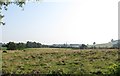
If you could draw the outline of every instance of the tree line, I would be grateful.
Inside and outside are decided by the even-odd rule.
[[[1,47],[6,47],[8,51],[9,50],[22,50],[26,48],[67,48],[80,49],[116,49],[120,48],[120,43],[116,44],[115,44],[111,47],[95,47],[95,45],[90,47],[86,46],[88,45],[83,44],[78,47],[74,47],[68,46],[64,44],[61,46],[49,45],[45,45],[40,43],[27,41],[26,43],[18,42],[20,43],[11,42],[4,44],[0,44],[3,46]]]
[[[26,48],[41,48],[48,47],[48,45],[44,45],[40,43],[27,41],[27,43],[23,43],[21,42],[17,43],[13,42],[10,42],[6,44],[2,44],[2,47],[7,47],[7,50],[22,50]]]
[[[26,43],[18,42],[20,43],[11,42],[4,44],[2,44],[2,47],[6,47],[8,51],[9,50],[22,50],[26,48],[67,48],[80,49],[87,49],[87,46],[84,44],[83,44],[79,47],[69,47],[65,45],[60,47],[57,47],[53,45],[45,45],[40,43],[27,41]]]

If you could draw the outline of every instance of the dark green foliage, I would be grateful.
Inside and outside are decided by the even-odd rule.
[[[3,53],[7,53],[8,52],[4,50]]]
[[[25,48],[27,46],[23,43],[17,43],[16,46],[18,50],[21,50]]]
[[[10,42],[6,44],[7,50],[20,50],[24,49],[26,45],[23,43],[18,43]]]
[[[6,47],[6,46],[5,42],[3,45],[2,43],[2,47]]]
[[[42,44],[41,43],[31,42],[28,41],[26,44],[26,48],[38,48],[42,47]]]
[[[16,50],[17,48],[15,43],[14,42],[10,42],[8,43],[7,44],[7,50]]]
[[[2,45],[2,47],[7,47],[7,50],[22,50],[26,48],[47,48],[48,47],[48,45],[43,45],[41,43],[31,42],[29,40],[27,43],[14,43],[14,42],[9,42],[10,43],[4,44]],[[24,51],[26,51],[24,50]]]
[[[111,65],[108,69],[109,71],[107,72],[111,75],[109,76],[120,76],[120,64],[115,64]]]
[[[116,76],[120,76],[120,63],[116,69]]]

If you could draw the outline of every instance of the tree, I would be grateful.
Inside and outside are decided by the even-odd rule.
[[[25,5],[25,4],[27,1],[31,1],[31,0],[0,0],[0,25],[5,25],[5,23],[2,20],[3,19],[4,15],[2,14],[2,10],[7,10],[8,7],[10,4],[14,4],[20,7],[23,7],[23,5]],[[35,1],[38,2],[42,0],[34,0]],[[33,0],[32,0],[33,1]]]
[[[87,45],[83,44],[80,46],[80,49],[87,49]]]
[[[17,46],[16,45],[14,42],[8,42],[10,43],[6,43],[8,44],[6,45],[8,50],[16,50]]]
[[[41,48],[42,46],[42,44],[40,43],[33,42],[27,41],[26,46],[26,48]]]
[[[27,48],[32,48],[32,43],[28,41],[27,40],[26,47]]]
[[[111,39],[111,43],[112,42],[115,40]]]
[[[22,50],[26,48],[26,44],[22,43],[18,43],[10,42],[6,44],[7,50]]]
[[[16,49],[21,50],[25,49],[26,45],[23,43],[17,43],[16,45]]]
[[[95,49],[95,44],[97,43],[93,42],[93,49]]]

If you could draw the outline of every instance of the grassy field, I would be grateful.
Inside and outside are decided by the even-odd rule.
[[[117,63],[118,65],[118,50],[116,49],[82,49],[84,50],[77,49],[53,48],[34,48],[29,49],[25,49],[24,51],[20,50],[10,51],[10,50],[6,53],[2,53],[2,62],[3,60],[2,69],[3,73],[16,74],[38,74],[36,73],[43,74],[95,74],[93,75],[102,74],[109,74],[112,67],[116,66]]]

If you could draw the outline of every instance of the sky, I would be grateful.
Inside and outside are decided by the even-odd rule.
[[[4,11],[3,9],[3,13],[5,16],[3,21],[7,23],[6,24],[5,26],[0,26],[0,40],[4,43],[6,43],[10,41],[18,42],[22,42],[33,41],[39,42],[43,44],[61,44],[65,43],[72,44],[72,43],[77,44],[93,44],[93,42],[96,42],[97,44],[109,42],[113,39],[115,40],[118,39],[118,1],[120,0],[42,0],[40,3],[30,2],[25,5],[23,10],[17,6],[13,5],[11,5],[9,6],[7,11]]]

